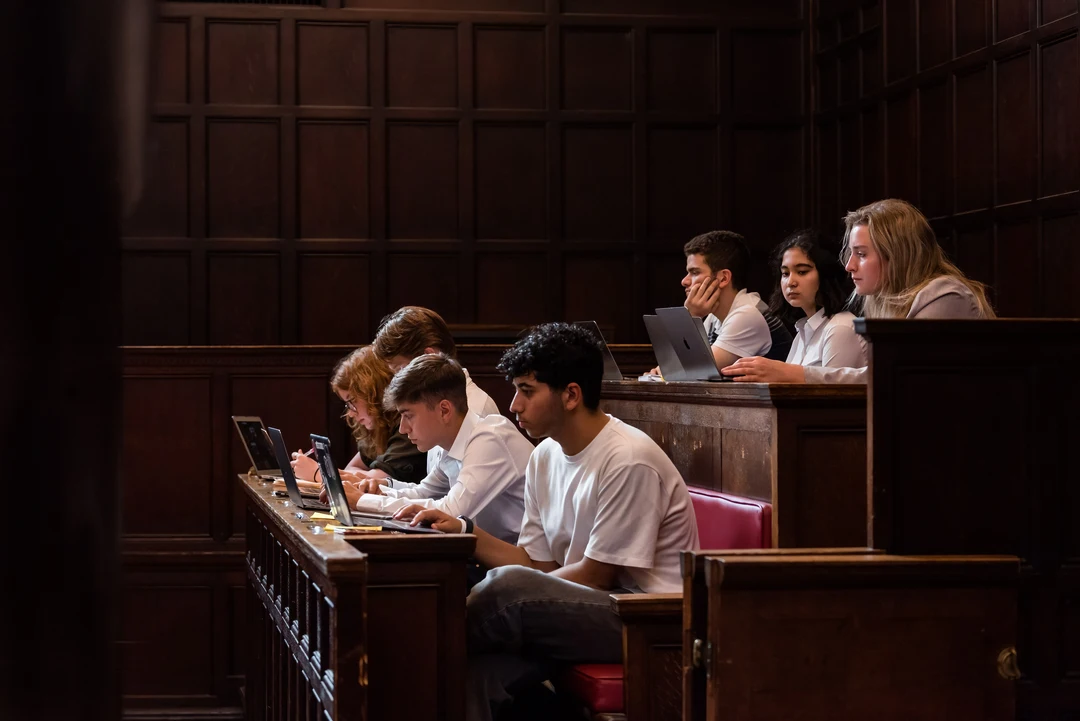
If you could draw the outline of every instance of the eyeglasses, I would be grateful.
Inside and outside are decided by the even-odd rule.
[[[347,412],[353,412],[353,413],[357,412],[357,408],[352,401],[344,401],[344,405]]]

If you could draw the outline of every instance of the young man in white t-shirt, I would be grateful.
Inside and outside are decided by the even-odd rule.
[[[617,663],[622,659],[621,622],[611,609],[609,594],[615,590],[652,593],[680,591],[679,551],[699,548],[696,522],[686,485],[669,458],[647,435],[598,410],[603,364],[600,345],[587,330],[560,322],[537,326],[502,357],[499,367],[514,383],[516,393],[510,407],[522,428],[533,438],[546,438],[533,452],[526,471],[525,516],[517,546],[502,542],[466,518],[467,529],[477,535],[476,560],[493,569],[468,598],[469,677],[467,690],[467,717],[472,721],[488,721],[519,692],[548,678],[556,664]],[[440,530],[459,531],[460,520],[440,511],[428,510],[418,513],[413,522],[429,521]]]
[[[742,357],[759,356],[785,361],[792,341],[792,335],[780,319],[770,312],[757,293],[744,290],[750,262],[750,252],[742,236],[732,231],[709,231],[692,239],[684,247],[687,271],[682,281],[686,296],[685,306],[693,316],[703,319],[717,368],[724,368]]]
[[[533,447],[509,419],[497,413],[482,417],[467,408],[466,379],[461,365],[444,354],[425,354],[414,359],[398,372],[384,392],[382,405],[400,415],[400,431],[422,452],[436,451],[437,459],[434,469],[417,484],[389,479],[370,480],[345,488],[350,504],[359,511],[392,511],[399,520],[410,520],[425,507],[437,509],[455,517],[471,517],[499,539],[512,543],[517,543],[522,522],[525,472]]]

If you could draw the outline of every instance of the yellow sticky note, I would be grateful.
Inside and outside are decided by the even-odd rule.
[[[332,524],[327,524],[323,529],[329,532],[333,532],[337,530],[338,526],[336,526]]]
[[[313,512],[310,517],[313,521],[323,520],[334,521],[333,515],[327,513],[321,512]]]

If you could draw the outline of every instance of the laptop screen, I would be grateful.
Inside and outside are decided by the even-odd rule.
[[[264,433],[262,421],[258,419],[249,419],[233,417],[234,422],[243,441],[246,449],[253,464],[258,471],[270,471],[279,469],[273,450]]]
[[[291,500],[295,504],[299,506],[303,505],[298,485],[291,467],[289,455],[280,430],[270,426],[267,432],[271,440],[277,462]]]
[[[316,452],[316,456],[329,498],[332,514],[337,521],[345,526],[353,526],[351,512],[341,479],[330,455],[330,443],[328,438],[311,433],[311,439]]]
[[[584,328],[594,335],[601,344],[602,348],[604,367],[603,380],[622,380],[622,374],[608,346],[598,325],[595,321],[576,321],[573,325]]]

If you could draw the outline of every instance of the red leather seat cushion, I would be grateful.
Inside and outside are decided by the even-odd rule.
[[[772,546],[771,503],[727,494],[707,488],[688,486],[698,526],[700,548],[705,549],[731,549],[768,548]],[[557,686],[560,693],[567,693],[581,701],[593,714],[606,713],[618,713],[623,711],[623,666],[619,664],[581,664],[568,669],[558,680]]]
[[[771,503],[727,494],[707,488],[688,486],[695,512],[698,528],[700,547],[705,550],[718,549],[741,549],[768,548],[772,547]]]
[[[582,664],[569,668],[561,677],[557,685],[560,692],[569,694],[583,702],[593,714],[602,713],[623,712],[623,666],[619,664]]]

